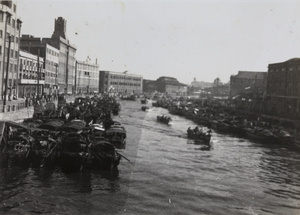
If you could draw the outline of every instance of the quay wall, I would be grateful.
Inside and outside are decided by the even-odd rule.
[[[26,118],[31,118],[33,115],[34,110],[33,106],[31,106],[29,107],[24,108],[13,110],[14,111],[5,112],[1,112],[0,115],[0,120],[2,120],[7,121],[5,120],[14,121],[20,121],[25,119]]]

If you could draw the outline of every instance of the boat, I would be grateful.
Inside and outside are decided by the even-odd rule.
[[[117,124],[113,125],[109,128],[110,129],[105,130],[105,138],[114,146],[118,149],[125,149],[126,147],[126,131],[124,127],[120,125],[115,125]]]
[[[84,169],[90,169],[91,167],[92,159],[91,154],[89,148],[89,143],[86,138],[82,135],[81,136],[82,131],[75,132],[71,132],[69,131],[65,133],[61,139],[59,146],[60,155],[59,158],[59,163],[61,167],[64,171],[81,171]]]
[[[112,170],[116,168],[119,164],[121,158],[121,154],[119,154],[116,150],[116,149],[110,142],[106,141],[101,138],[98,141],[96,137],[91,146],[90,150],[92,157],[92,165],[95,169],[108,170]]]
[[[275,140],[273,133],[270,130],[261,128],[247,128],[246,131],[246,137],[251,140],[260,142],[265,143],[273,143]]]
[[[163,115],[158,115],[157,117],[157,121],[165,124],[169,124],[170,121],[172,121],[171,117]]]
[[[200,143],[209,144],[211,139],[211,130],[209,129],[208,131],[204,131],[202,127],[200,130],[198,126],[197,126],[193,129],[192,129],[189,127],[187,131],[187,135],[189,139],[194,139],[195,143]]]
[[[146,104],[148,102],[147,98],[142,98],[141,100],[141,104]]]
[[[136,99],[135,95],[123,95],[119,98],[122,100],[124,100],[135,101]]]
[[[145,111],[149,109],[150,108],[146,106],[142,106],[141,109],[143,111]]]

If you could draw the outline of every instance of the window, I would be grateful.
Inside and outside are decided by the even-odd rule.
[[[0,22],[3,22],[3,15],[4,17],[3,11],[0,11]]]
[[[4,37],[3,36],[3,32],[4,31],[0,30],[0,38]]]
[[[13,4],[13,11],[16,12],[16,4]]]
[[[15,21],[16,20],[12,19],[12,27],[15,28]]]
[[[7,24],[10,25],[11,23],[11,18],[7,16]]]

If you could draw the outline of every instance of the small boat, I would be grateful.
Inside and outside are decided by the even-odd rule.
[[[112,170],[116,168],[119,164],[121,157],[121,156],[116,150],[114,146],[109,142],[101,139],[97,140],[95,139],[92,144],[90,150],[92,157],[92,167],[103,170]]]
[[[194,139],[196,143],[200,143],[209,144],[211,139],[211,130],[205,131],[204,132],[203,128],[199,129],[199,128],[197,125],[194,129],[188,128],[187,133],[189,139]]]
[[[135,101],[136,99],[135,95],[123,95],[119,98],[122,100],[124,100]]]
[[[91,154],[89,148],[89,143],[86,138],[79,133],[81,132],[72,132],[68,131],[62,138],[59,145],[60,156],[59,158],[60,162],[59,163],[63,170],[68,171],[81,171],[84,169],[89,169],[91,166],[92,159]]]
[[[112,125],[110,128],[105,131],[105,136],[106,138],[112,145],[118,149],[125,149],[126,145],[126,131],[124,127],[119,125]]]
[[[171,117],[163,115],[158,115],[157,117],[157,121],[165,124],[169,124],[170,121],[172,121]]]
[[[150,108],[146,106],[142,106],[141,109],[143,111],[145,111],[149,109]]]
[[[141,104],[146,104],[148,102],[147,98],[142,98],[141,100]]]
[[[266,143],[273,143],[275,140],[273,133],[269,130],[268,129],[256,128],[250,128],[246,129],[246,137],[254,141],[256,141]]]

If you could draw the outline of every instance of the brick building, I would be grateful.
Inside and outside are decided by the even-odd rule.
[[[156,87],[158,92],[165,93],[172,95],[186,95],[187,91],[187,86],[184,84],[180,83],[177,79],[172,77],[168,77],[162,76],[163,77],[159,77],[156,81]]]
[[[262,97],[265,92],[267,83],[267,72],[261,72],[243,71],[239,71],[237,75],[232,75],[230,78],[230,98],[234,98],[234,97],[245,93],[252,94],[251,96],[252,98],[257,97]]]
[[[274,114],[280,116],[284,116],[293,118],[296,117],[300,117],[300,58],[294,58],[284,62],[278,63],[269,64],[268,69],[267,87],[266,106],[266,112]]]

